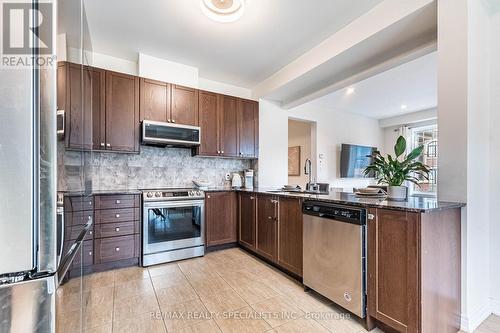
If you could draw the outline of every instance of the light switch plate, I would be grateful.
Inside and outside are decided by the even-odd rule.
[[[228,181],[231,179],[230,173],[226,173],[225,176],[225,180]]]

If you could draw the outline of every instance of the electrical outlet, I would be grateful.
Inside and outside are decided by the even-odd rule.
[[[231,179],[230,173],[226,173],[225,176],[225,180],[228,181]]]

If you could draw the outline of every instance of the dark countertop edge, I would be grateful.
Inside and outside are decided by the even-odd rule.
[[[60,191],[57,193],[62,193],[63,195],[68,197],[83,196],[105,195],[137,195],[142,194],[142,191],[133,189],[127,190],[129,189],[125,189],[123,190],[98,190],[90,192],[78,191]]]
[[[201,189],[205,192],[242,192],[263,194],[294,198],[301,198],[306,200],[326,202],[334,203],[344,205],[348,205],[366,208],[378,208],[403,211],[422,213],[466,207],[465,203],[439,201],[430,198],[414,197],[411,198],[419,202],[413,203],[410,201],[402,202],[372,199],[360,199],[355,197],[351,194],[338,192],[337,195],[347,197],[345,198],[334,198],[329,195],[322,195],[280,192],[276,192],[276,189],[263,189],[259,188],[249,189],[242,188],[236,189],[229,187],[211,187],[207,189]],[[121,190],[97,190],[90,193],[86,193],[82,191],[62,191],[64,196],[107,195],[135,195],[142,194],[142,191],[137,189],[125,189]],[[437,207],[419,207],[419,205],[424,205],[424,201],[434,203]],[[362,202],[356,200],[363,200]]]
[[[362,202],[356,201],[358,199],[351,194],[345,193],[338,193],[352,198],[354,200],[348,200],[332,198],[327,195],[299,194],[279,192],[275,192],[277,189],[258,189],[260,188],[248,189],[241,188],[239,189],[235,189],[224,187],[218,188],[214,187],[203,190],[206,192],[226,192],[230,191],[241,192],[255,193],[285,197],[298,198],[302,198],[306,200],[328,202],[345,205],[349,205],[366,208],[377,208],[395,210],[420,213],[440,211],[465,207],[466,203],[452,202],[438,201],[435,199],[419,197],[411,197],[417,200],[435,202],[437,206],[435,207],[424,207],[412,206],[410,201],[401,202],[384,200],[382,201],[375,199],[359,199],[361,200],[366,200]]]

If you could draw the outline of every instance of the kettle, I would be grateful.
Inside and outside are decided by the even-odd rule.
[[[232,178],[232,185],[230,185],[234,188],[241,188],[242,186],[242,178],[240,174],[238,173],[233,173]]]

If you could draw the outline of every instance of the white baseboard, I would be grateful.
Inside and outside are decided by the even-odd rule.
[[[490,316],[492,312],[492,306],[491,301],[474,311],[471,311],[469,316],[462,314],[461,319],[461,330],[464,332],[472,332],[480,326],[482,322]],[[500,308],[497,309],[500,310]]]
[[[491,302],[491,312],[495,314],[496,315],[500,316],[500,300],[492,298],[490,304]]]

